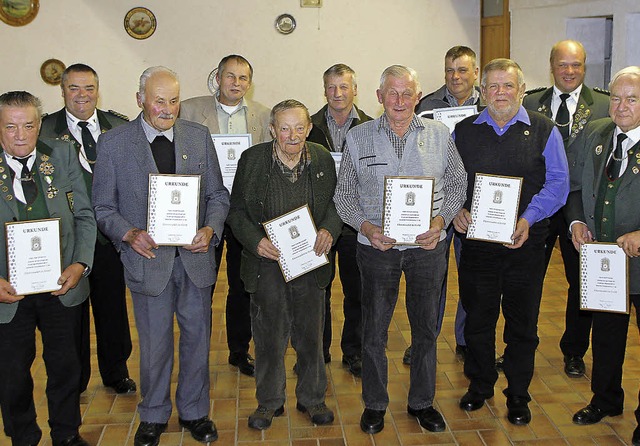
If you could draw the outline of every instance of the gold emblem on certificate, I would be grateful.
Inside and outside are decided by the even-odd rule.
[[[148,219],[147,232],[158,245],[165,245],[182,246],[191,244],[198,229],[198,215],[200,192],[200,175],[186,175],[150,174],[149,179]]]
[[[285,281],[288,282],[328,263],[328,259],[326,255],[317,256],[313,249],[317,235],[317,231],[308,207],[305,205],[263,224],[267,237],[280,253],[278,261]]]
[[[588,243],[582,245],[580,251],[580,308],[584,310],[623,313],[629,313],[628,284],[628,259],[623,249],[612,243]]]
[[[60,232],[60,218],[5,223],[5,228],[7,252],[7,259],[8,279],[18,295],[25,295],[55,291],[61,288],[58,281],[62,273],[62,266]]]
[[[434,178],[430,177],[404,176],[385,176],[384,185],[383,234],[396,240],[396,245],[416,245],[416,237],[428,231],[430,227],[433,203],[433,193],[435,182]]]
[[[477,173],[475,180],[470,212],[472,220],[467,231],[467,238],[505,244],[513,244],[511,238],[515,230],[518,216],[518,210],[522,181],[522,177],[508,177]]]

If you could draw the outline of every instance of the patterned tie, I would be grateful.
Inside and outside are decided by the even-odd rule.
[[[568,139],[569,133],[569,113],[566,102],[570,95],[571,94],[564,93],[560,95],[561,103],[559,107],[557,112],[555,121],[557,125],[564,140]]]
[[[93,162],[95,161],[97,156],[96,147],[96,143],[88,127],[89,123],[85,121],[79,121],[77,126],[81,127],[81,131],[82,141],[86,157],[88,161]]]
[[[13,159],[21,163],[22,165],[22,169],[20,179],[19,179],[22,187],[25,198],[26,204],[31,204],[35,201],[37,194],[37,188],[32,174],[27,166],[28,161],[31,156],[28,156],[24,158],[13,157]]]
[[[619,133],[617,137],[616,147],[610,159],[606,169],[607,174],[610,180],[615,180],[619,178],[622,173],[621,168],[623,159],[623,151],[622,146],[623,142],[627,137],[626,133]]]

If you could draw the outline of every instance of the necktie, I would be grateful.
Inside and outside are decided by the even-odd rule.
[[[612,181],[618,179],[622,173],[621,168],[623,159],[623,151],[622,146],[623,142],[627,137],[627,135],[623,133],[618,133],[617,139],[616,146],[612,156],[609,161],[606,171],[608,176]]]
[[[569,113],[566,102],[571,95],[564,93],[560,95],[561,103],[558,109],[555,122],[557,124],[563,139],[567,139],[569,135]]]
[[[20,181],[23,191],[25,198],[26,204],[31,204],[35,201],[37,194],[37,190],[35,182],[31,173],[27,166],[28,161],[30,156],[24,158],[12,157],[16,160],[22,164],[22,169],[21,174]]]
[[[172,142],[167,139],[164,135],[157,135],[151,144],[151,148],[154,159],[159,172],[163,174],[175,174],[175,161],[174,146]]]
[[[87,160],[90,162],[95,162],[97,156],[96,147],[96,143],[88,127],[89,122],[83,121],[79,121],[78,125],[81,129],[82,142]]]

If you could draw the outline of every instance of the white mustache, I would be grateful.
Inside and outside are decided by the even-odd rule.
[[[168,113],[162,113],[158,115],[159,118],[164,119],[175,119],[175,115],[171,113],[167,114]]]

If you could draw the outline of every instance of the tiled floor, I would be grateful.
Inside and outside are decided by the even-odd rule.
[[[621,445],[629,443],[635,424],[634,411],[640,378],[640,348],[637,329],[630,328],[624,375],[624,387],[627,395],[624,414],[592,426],[576,426],[571,421],[572,414],[586,404],[591,396],[589,378],[569,379],[563,372],[562,355],[557,345],[564,326],[563,307],[566,286],[562,277],[563,272],[560,256],[556,251],[546,279],[539,323],[540,344],[536,358],[536,371],[531,387],[533,420],[529,426],[512,426],[506,419],[505,398],[500,391],[507,384],[502,374],[496,386],[496,396],[481,410],[470,413],[458,409],[458,400],[465,392],[468,383],[462,372],[462,364],[454,354],[455,343],[453,328],[457,299],[457,274],[449,275],[449,295],[443,329],[438,342],[438,358],[436,403],[448,424],[445,432],[434,434],[421,429],[416,420],[405,413],[409,371],[402,363],[402,355],[410,337],[409,326],[402,295],[389,331],[388,351],[390,374],[389,390],[391,402],[385,419],[386,429],[374,436],[362,433],[358,425],[361,412],[360,381],[354,378],[341,366],[339,340],[342,321],[341,301],[336,297],[332,303],[334,338],[332,349],[333,362],[327,366],[329,381],[327,403],[336,413],[336,422],[328,427],[313,427],[306,417],[295,410],[294,386],[296,378],[292,371],[296,356],[291,349],[286,358],[288,374],[287,391],[289,397],[284,416],[275,419],[271,429],[261,432],[247,428],[247,418],[256,406],[254,381],[227,364],[224,313],[226,278],[222,272],[214,297],[214,318],[211,354],[212,414],[219,431],[218,445],[247,445],[251,444],[308,446],[421,445],[445,444],[450,445]],[[131,445],[138,422],[135,411],[138,395],[119,396],[103,387],[96,372],[81,400],[83,419],[81,433],[92,445],[109,446]],[[50,445],[47,429],[47,410],[44,392],[46,375],[42,362],[39,358],[33,368],[38,419],[44,433],[42,445]],[[161,437],[161,446],[201,444],[179,429],[175,410],[167,430]],[[133,378],[138,381],[138,351],[134,340],[134,350],[129,365]],[[341,296],[340,285],[336,281],[333,296]],[[0,433],[0,445],[9,445],[9,440]],[[588,376],[591,371],[590,351],[586,358]],[[498,351],[502,350],[501,334],[498,334]]]

